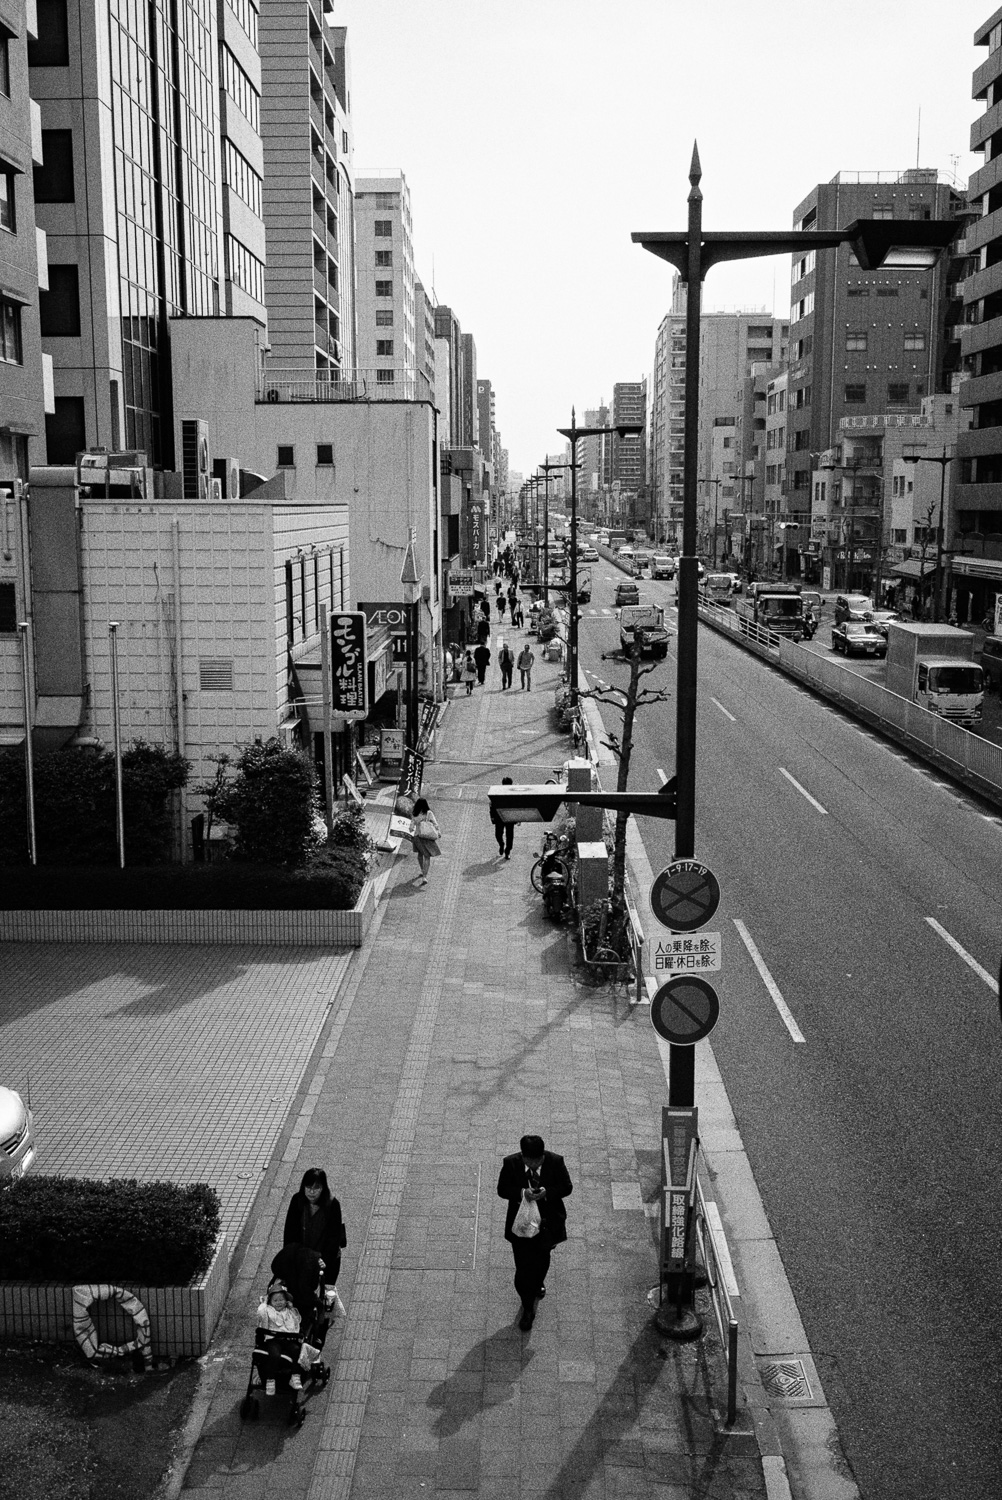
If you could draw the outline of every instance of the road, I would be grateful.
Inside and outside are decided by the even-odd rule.
[[[994,984],[1002,935],[1002,819],[715,632],[700,628],[696,853],[716,872],[724,893],[715,926],[725,933],[720,1016],[712,1041],[845,1449],[865,1500],[996,1500],[1002,1491],[999,1263],[1002,1221],[998,1200],[1001,1024]],[[600,657],[619,645],[609,565],[594,568],[595,593],[581,620],[581,664],[600,680],[625,683],[626,665]],[[674,768],[674,652],[654,676],[672,689],[672,702],[639,715],[632,787],[656,786],[655,767]],[[645,820],[641,830],[655,871],[671,858],[673,831]],[[737,925],[752,942],[793,1022],[789,1030]],[[641,598],[673,602],[675,586],[645,581]]]

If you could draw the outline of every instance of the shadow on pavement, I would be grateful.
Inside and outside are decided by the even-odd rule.
[[[504,1404],[510,1400],[534,1354],[512,1327],[505,1327],[473,1346],[453,1373],[444,1381],[434,1387],[427,1399],[427,1406],[440,1412],[434,1424],[434,1432],[441,1439],[453,1436],[469,1421],[490,1407]],[[486,1394],[489,1384],[493,1394],[489,1401]]]

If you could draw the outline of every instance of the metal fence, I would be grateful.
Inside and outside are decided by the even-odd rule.
[[[925,751],[938,767],[943,762],[976,784],[976,789],[1002,798],[1002,747],[892,692],[832,658],[807,649],[797,643],[739,620],[732,610],[700,602],[699,617],[719,631],[737,637],[756,654],[777,664],[781,669],[845,709],[883,727],[921,756]]]
[[[727,1283],[727,1278],[733,1276],[728,1252],[712,1216],[708,1213],[708,1206],[697,1175],[696,1185],[695,1225],[698,1247],[707,1278],[707,1285],[726,1362],[728,1375],[726,1423],[731,1426],[736,1418],[738,1362],[738,1339],[739,1327]]]
[[[258,386],[257,400],[266,404],[367,402],[376,401],[428,401],[432,399],[431,386],[423,372],[408,368],[351,371],[343,378],[329,378],[317,372],[279,368],[265,373]]]

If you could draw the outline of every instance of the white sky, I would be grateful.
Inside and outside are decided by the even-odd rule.
[[[984,160],[968,151],[971,125],[985,107],[971,98],[971,74],[989,54],[971,40],[994,9],[993,0],[622,0],[332,0],[334,24],[348,25],[356,169],[402,169],[411,190],[417,273],[476,340],[479,376],[491,378],[496,394],[496,419],[512,470],[526,473],[563,445],[555,430],[611,394],[614,382],[650,375],[658,324],[669,308],[672,268],[629,241],[631,230],[684,230],[693,139],[702,158],[703,227],[718,230],[784,229],[813,186],[841,171],[895,171],[914,166],[921,109],[921,165],[966,179]],[[789,257],[718,266],[705,281],[703,309],[789,311]]]

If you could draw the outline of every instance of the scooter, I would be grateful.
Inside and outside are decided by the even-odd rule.
[[[567,910],[569,898],[568,880],[562,861],[555,859],[549,869],[545,861],[542,873],[543,888],[542,893],[545,908],[549,917],[556,923],[561,923],[564,919]]]

